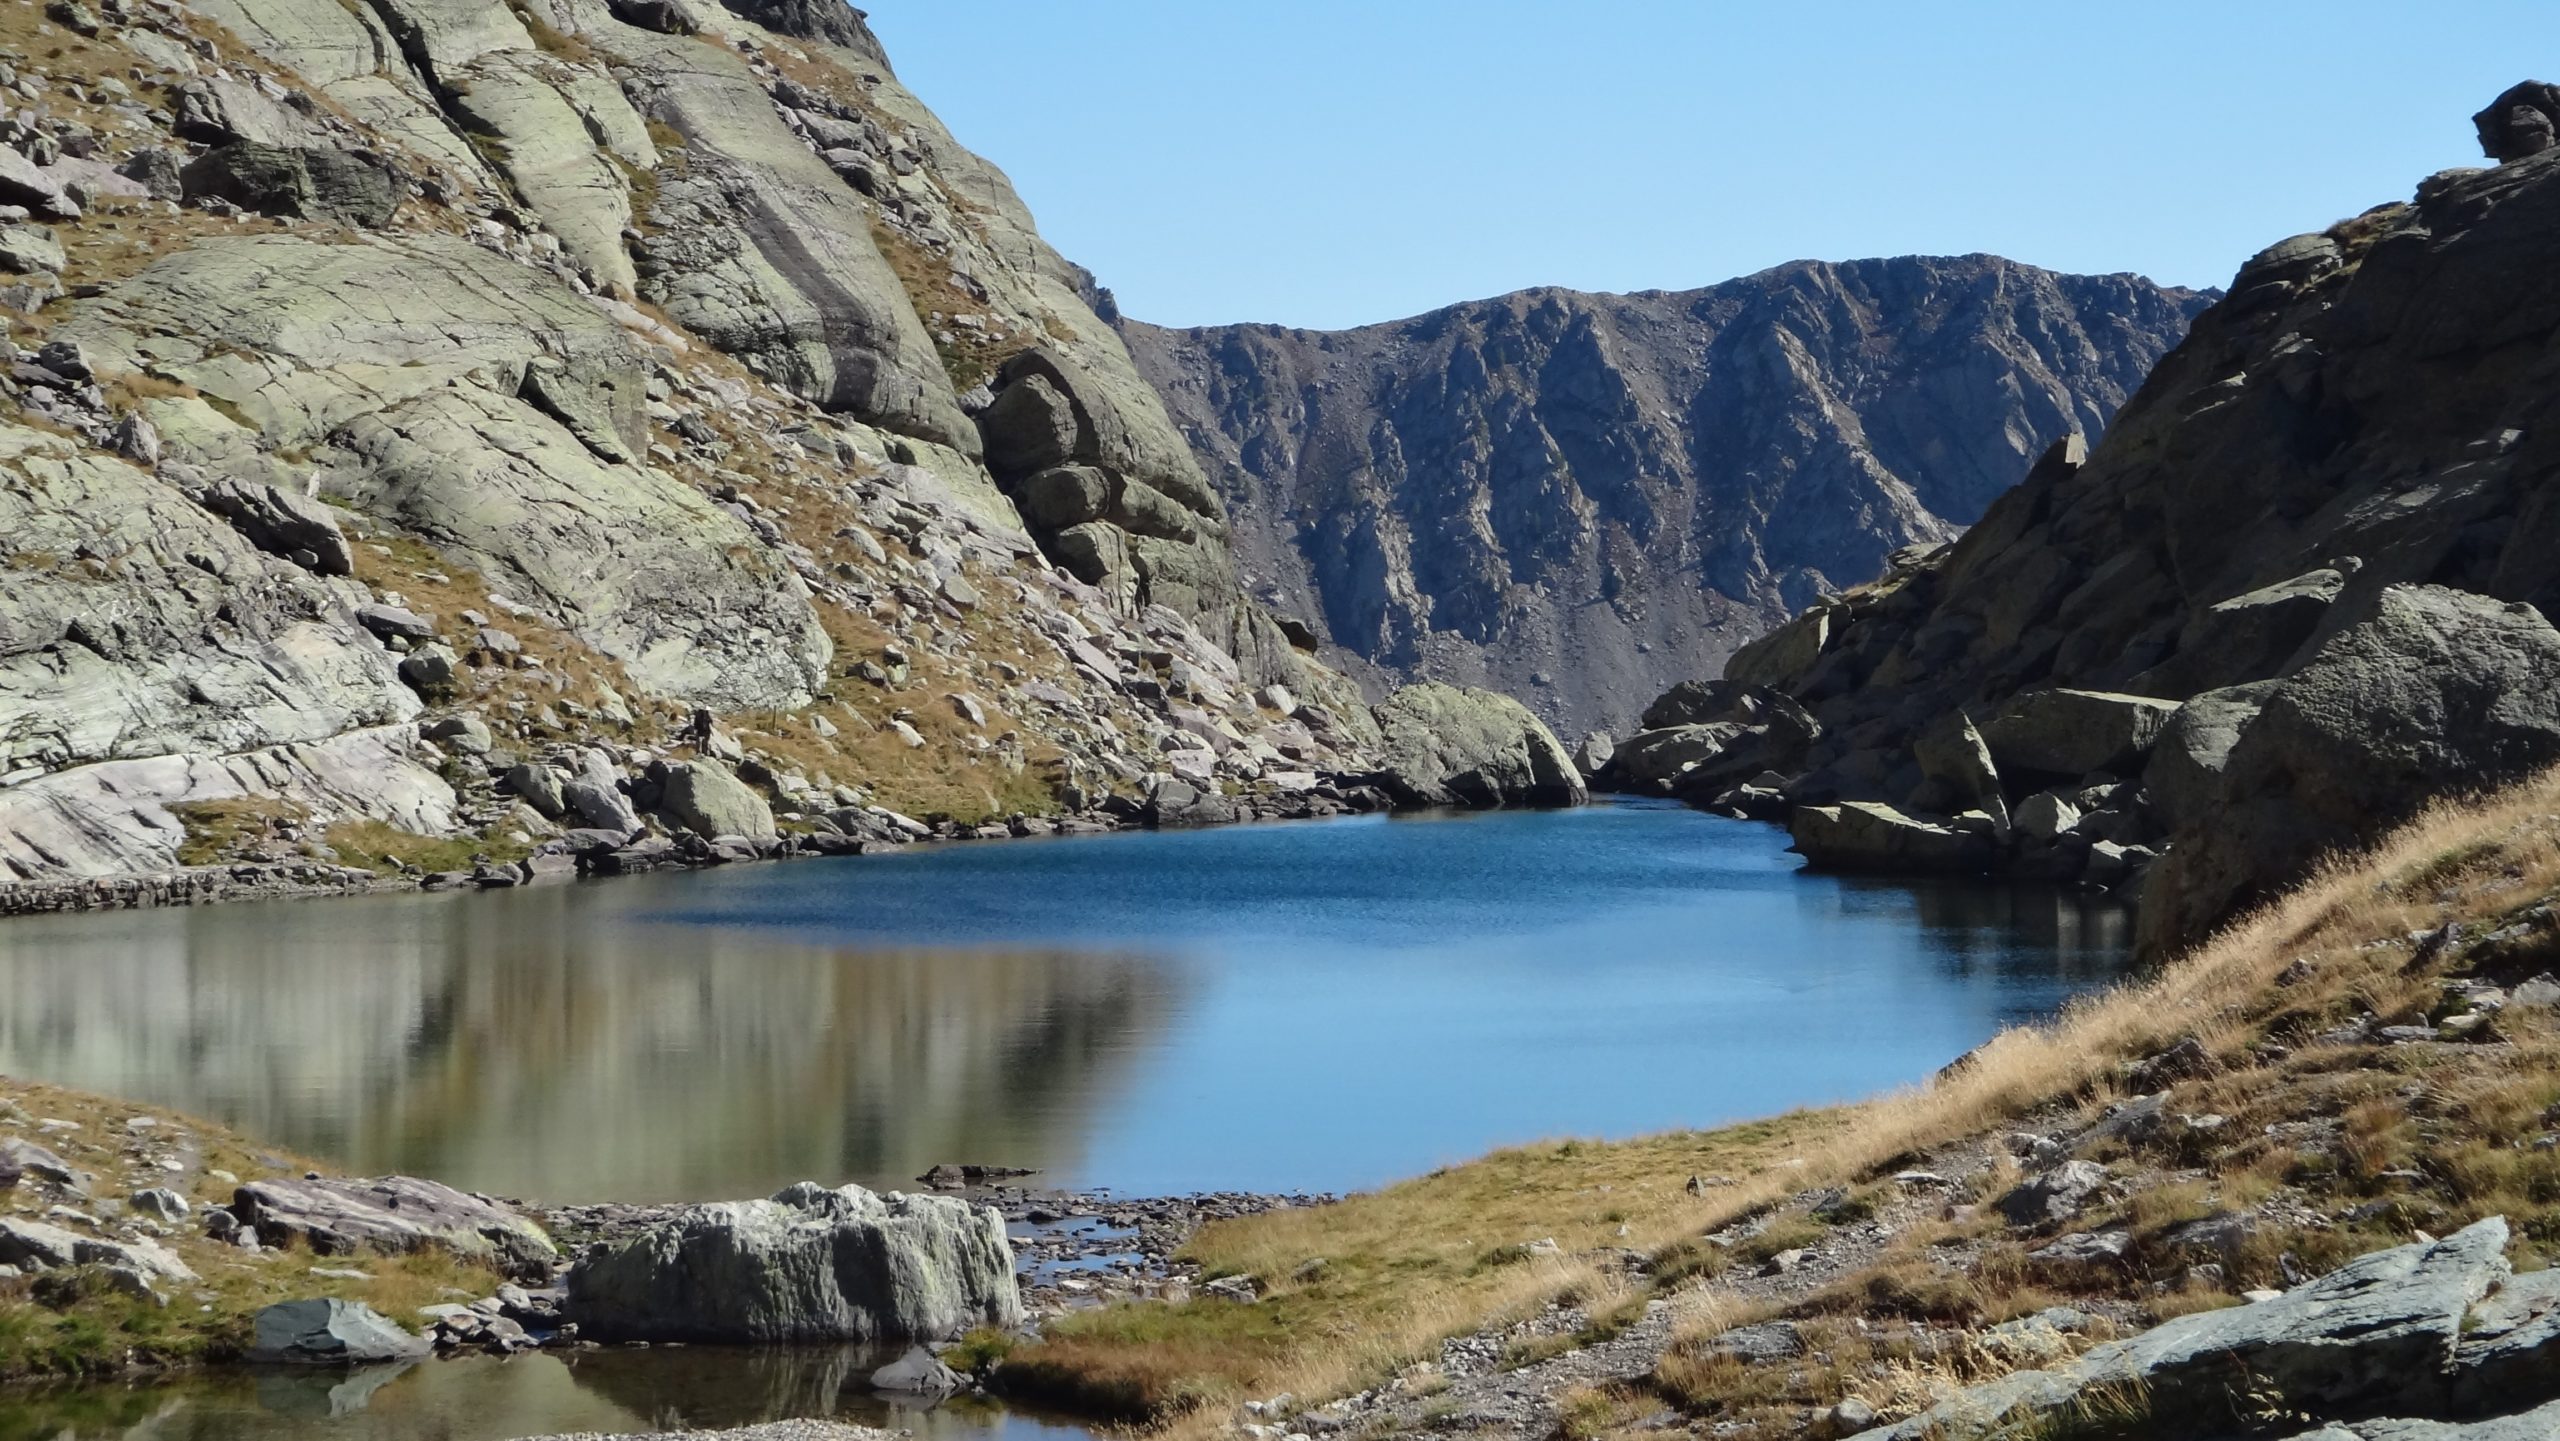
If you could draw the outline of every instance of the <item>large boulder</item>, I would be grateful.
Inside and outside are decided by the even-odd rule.
[[[1612,757],[1619,778],[1632,787],[1671,793],[1703,767],[1718,775],[1737,768],[1729,760],[1739,752],[1757,753],[1747,742],[1751,732],[1739,724],[1726,722],[1676,725],[1639,732],[1614,751]],[[1769,767],[1754,765],[1751,773]]]
[[[1575,806],[1588,801],[1588,788],[1569,753],[1543,723],[1516,700],[1491,691],[1428,682],[1398,690],[1374,710],[1383,738],[1381,783],[1401,806]]]
[[[2275,677],[2300,647],[2311,639],[2345,586],[2346,578],[2338,568],[2323,567],[2209,606],[2185,622],[2172,658],[2137,678],[2135,685],[2144,692],[2183,696]]]
[[[2161,1435],[2218,1434],[2238,1408],[2269,1409],[2312,1418],[2441,1414],[2449,1404],[2449,1377],[2471,1308],[2507,1276],[2508,1227],[2493,1217],[2446,1238],[2373,1253],[2270,1301],[2180,1317],[2139,1335],[2099,1346],[2064,1368],[2021,1372],[1960,1394],[1910,1419],[1870,1434],[1881,1441],[1990,1434],[1999,1421],[2064,1416],[2083,1397],[2142,1394]]]
[[[82,1234],[46,1223],[13,1217],[0,1219],[0,1263],[31,1272],[81,1266],[99,1266],[124,1270],[150,1281],[192,1282],[196,1275],[176,1254],[148,1239],[122,1243]]]
[[[2177,710],[2157,741],[2141,779],[2159,819],[2172,831],[2206,822],[2221,801],[2221,782],[2233,749],[2245,728],[2256,716],[2278,683],[2265,681],[2201,693],[2191,698]]]
[[[195,497],[201,505],[230,521],[259,550],[299,560],[315,573],[332,577],[352,574],[354,552],[329,505],[258,481],[218,480]]]
[[[2483,1420],[2450,1422],[2426,1419],[2393,1418],[2330,1424],[2295,1437],[2291,1441],[2546,1441],[2560,1434],[2560,1401],[2523,1413]]]
[[[2493,1414],[2560,1393],[2560,1271],[2548,1269],[2511,1277],[2471,1313],[2455,1357],[2452,1382],[2454,1408],[2465,1414]],[[2546,1435],[2560,1435],[2560,1422],[2555,1425]]]
[[[1616,743],[1606,731],[1595,730],[1586,733],[1574,749],[1573,758],[1577,767],[1587,780],[1596,778],[1611,765],[1616,753]]]
[[[2176,703],[2150,697],[2058,687],[2024,694],[2013,701],[1981,732],[1993,760],[2004,777],[2031,775],[2074,779],[2096,772],[2123,772],[2146,753],[2176,707]]]
[[[385,162],[373,156],[319,147],[274,145],[252,140],[239,140],[208,152],[185,167],[180,178],[188,201],[217,198],[262,214],[340,223],[371,230],[388,224],[401,199],[402,183]]]
[[[761,840],[775,835],[775,821],[766,801],[717,761],[700,760],[667,766],[660,809],[679,825],[705,839],[732,835]]]
[[[1833,635],[1833,604],[1820,604],[1739,649],[1728,659],[1723,676],[1731,681],[1792,692],[1803,686],[1818,662],[1822,659]]]
[[[1832,805],[1799,807],[1789,819],[1794,848],[1817,870],[1895,874],[1979,873],[1995,859],[1995,847],[1987,831],[1970,831],[1912,816],[1884,803],[1851,801]]]
[[[419,1360],[431,1354],[432,1343],[405,1330],[361,1303],[335,1299],[310,1299],[271,1305],[256,1313],[254,1338],[247,1356],[254,1363],[281,1365],[350,1365]]]
[[[1913,756],[1923,774],[1928,803],[1955,808],[1980,808],[1997,818],[2006,818],[2007,810],[2001,780],[1987,743],[1969,717],[1959,710],[1924,734],[1914,743]]]
[[[568,1310],[584,1335],[602,1340],[673,1340],[724,1343],[852,1342],[865,1344],[944,1340],[979,1326],[1011,1327],[1023,1314],[1002,1217],[954,1198],[872,1193],[854,1185],[831,1191],[803,1182],[769,1200],[697,1205],[657,1230],[591,1247],[568,1275]]]
[[[2436,586],[2394,586],[2375,596],[2368,616],[2338,632],[2296,673],[2274,686],[2232,746],[2212,803],[2191,806],[2142,909],[2143,943],[2155,953],[2192,941],[2219,919],[2303,876],[2324,853],[2372,841],[2437,798],[2486,791],[2560,761],[2560,635],[2534,607]]]
[[[528,1280],[547,1281],[558,1252],[539,1226],[501,1205],[431,1181],[398,1176],[375,1180],[310,1178],[257,1181],[238,1187],[231,1210],[269,1245],[298,1242],[321,1255],[439,1251],[490,1264]]]

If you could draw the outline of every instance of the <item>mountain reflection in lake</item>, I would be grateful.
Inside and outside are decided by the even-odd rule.
[[[1143,1191],[1365,1187],[1511,1142],[1701,1124],[1868,1093],[1918,1079],[1963,1050],[2121,973],[2127,930],[2119,908],[2026,888],[1853,882],[1799,874],[1779,832],[1666,806],[1622,803],[1578,812],[1342,822],[973,846],[461,897],[422,896],[53,918],[0,924],[0,1071],[192,1110],[361,1172],[410,1171],[501,1194],[568,1200],[741,1197],[801,1179],[897,1186],[944,1160],[1040,1167],[1049,1181]]]
[[[903,1182],[951,1156],[1002,1155],[1045,1168],[1073,1165],[1082,1122],[1179,995],[1181,978],[1145,957],[1017,951],[823,948],[744,933],[647,925],[633,914],[646,882],[448,897],[405,897],[90,916],[0,927],[0,1071],[147,1100],[218,1118],[264,1140],[369,1173],[407,1171],[513,1196],[673,1200],[766,1193],[811,1176]]]

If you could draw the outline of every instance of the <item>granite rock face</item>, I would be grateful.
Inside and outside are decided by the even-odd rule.
[[[1961,713],[1989,744],[2002,801],[2014,807],[2047,790],[2079,816],[2063,835],[2006,837],[1994,868],[2141,894],[2145,949],[2165,954],[2297,879],[2324,850],[2369,841],[2437,798],[2495,786],[2553,760],[2549,688],[2555,633],[2544,618],[2560,600],[2560,510],[2550,498],[2560,463],[2560,352],[2546,345],[2560,315],[2560,154],[2542,149],[2492,169],[2447,171],[2423,181],[2415,196],[2253,256],[2092,449],[2056,445],[1956,543],[1823,602],[1732,662],[1727,677],[1777,689],[1807,707],[1824,731],[1783,787],[1791,805],[1878,801],[1947,820],[1977,797],[1955,797],[1925,763],[1932,735]],[[2022,735],[2023,718],[2097,705],[2115,716],[2063,750]]]
[[[1794,264],[1701,290],[1612,296],[1540,289],[1342,333],[1241,325],[1178,331],[1121,323],[1140,368],[1161,391],[1233,516],[1235,551],[1256,596],[1313,624],[1347,666],[1374,684],[1434,678],[1519,693],[1559,728],[1625,730],[1650,696],[1680,678],[1709,673],[1740,645],[1822,594],[1867,580],[1901,547],[1948,541],[2015,482],[2045,445],[2072,432],[2099,433],[2206,300],[2131,276],[2069,277],[1986,256]]]
[[[211,894],[217,871],[348,886],[402,870],[388,831],[567,852],[569,823],[697,857],[701,828],[730,833],[859,849],[882,809],[960,807],[953,828],[1140,798],[1197,756],[1198,727],[1222,728],[1205,780],[1243,816],[1321,813],[1348,803],[1322,776],[1369,772],[1377,731],[1357,690],[1239,587],[1222,504],[1110,324],[1093,278],[1049,249],[1005,176],[963,148],[898,80],[858,12],[829,0],[142,0],[83,20],[87,56],[134,83],[94,87],[64,48],[13,58],[23,91],[0,148],[0,308],[44,314],[43,342],[0,352],[0,844],[0,910]],[[529,762],[562,777],[547,811],[504,784]],[[962,735],[909,722],[976,706]],[[730,781],[656,769],[718,764]]]
[[[1002,1218],[992,1209],[945,1197],[874,1194],[852,1185],[833,1192],[804,1182],[766,1200],[699,1206],[654,1232],[592,1247],[568,1274],[568,1310],[583,1334],[609,1340],[676,1340],[729,1343],[941,1341],[980,1326],[1011,1327],[1023,1314]]]

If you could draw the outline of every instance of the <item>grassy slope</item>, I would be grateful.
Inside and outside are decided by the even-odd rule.
[[[1055,1324],[1047,1341],[1012,1351],[997,1374],[1010,1386],[1195,1434],[1217,1429],[1243,1400],[1291,1391],[1303,1405],[1391,1379],[1424,1386],[1438,1341],[1527,1314],[1559,1295],[1579,1295],[1596,1314],[1626,1316],[1643,1297],[1593,1265],[1602,1247],[1646,1248],[1656,1293],[1719,1287],[1718,1274],[1781,1244],[1820,1243],[1820,1225],[1792,1214],[1754,1245],[1711,1245],[1706,1235],[1827,1185],[1870,1194],[1894,1172],[2022,1126],[2069,1136],[2133,1092],[2126,1070],[2190,1035],[2203,1041],[2212,1069],[2172,1085],[2167,1113],[2228,1118],[2206,1130],[2176,1122],[2139,1144],[2102,1140],[2079,1152],[2109,1165],[2124,1196],[2073,1222],[2073,1230],[2128,1225],[2135,1243],[2123,1267],[2051,1272],[2026,1260],[2033,1245],[1975,1202],[1998,1194],[2019,1174],[2005,1157],[1952,1205],[1896,1236],[1869,1268],[1813,1296],[1705,1307],[1720,1319],[1681,1338],[1646,1385],[1572,1399],[1572,1429],[1598,1434],[1667,1405],[1737,1425],[1734,1435],[1797,1435],[1809,1408],[1855,1393],[1892,1411],[1999,1365],[1967,1345],[1974,1330],[2064,1298],[2130,1304],[2140,1321],[2235,1301],[2238,1290],[2279,1283],[2280,1255],[2316,1272],[2355,1254],[2501,1212],[2516,1222],[2520,1268],[2560,1250],[2560,1149],[2545,1148],[2560,1104],[2560,1013],[2511,1008],[2485,1043],[2323,1044],[2313,1038],[2363,1014],[2386,1024],[2424,1023],[2445,1012],[2447,980],[2472,976],[2510,985],[2560,965],[2560,775],[2481,803],[2441,808],[2152,977],[2081,1005],[2051,1026],[2004,1033],[1933,1084],[1863,1104],[1710,1133],[1514,1150],[1326,1209],[1226,1222],[1203,1231],[1191,1251],[1211,1272],[1254,1276],[1267,1300],[1119,1307]],[[1713,1331],[1774,1313],[1805,1321],[1824,1362],[1754,1370],[1710,1354]],[[2171,1227],[2222,1210],[2250,1212],[2257,1226],[2237,1245],[2207,1253],[2176,1242]],[[1737,1180],[1690,1194],[1687,1176],[1712,1170]],[[1562,1254],[1526,1257],[1511,1249],[1549,1236]],[[2463,928],[2450,945],[2414,939],[2451,922]],[[2225,1267],[2219,1286],[2188,1272],[2203,1260]]]
[[[317,1258],[297,1248],[248,1252],[204,1239],[194,1224],[182,1224],[163,1240],[199,1277],[198,1283],[165,1284],[168,1305],[158,1306],[94,1286],[55,1287],[64,1274],[0,1280],[0,1381],[52,1375],[107,1374],[133,1367],[180,1365],[234,1357],[246,1346],[256,1310],[276,1302],[324,1295],[359,1300],[412,1327],[420,1306],[488,1297],[504,1279],[495,1272],[438,1255]],[[0,1139],[21,1138],[40,1144],[92,1177],[92,1200],[68,1199],[73,1206],[102,1216],[138,1188],[159,1186],[178,1191],[199,1208],[228,1203],[237,1185],[213,1173],[223,1171],[243,1181],[303,1173],[307,1164],[215,1126],[155,1109],[0,1077]],[[30,1178],[0,1195],[0,1215],[39,1221],[63,1199],[54,1189]],[[315,1276],[313,1268],[363,1274]]]

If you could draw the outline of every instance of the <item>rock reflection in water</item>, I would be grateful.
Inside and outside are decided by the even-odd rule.
[[[872,1393],[866,1377],[886,1356],[846,1351],[735,1352],[687,1348],[499,1358],[481,1357],[347,1372],[223,1373],[173,1377],[127,1388],[106,1384],[0,1392],[0,1436],[15,1441],[503,1441],[532,1434],[724,1428],[784,1419],[831,1417],[861,1425],[911,1431],[923,1441],[1069,1441],[1083,1429],[964,1400],[922,1409]]]
[[[1923,951],[1951,976],[2010,975],[2086,985],[2102,984],[2121,975],[2132,940],[2132,910],[2115,899],[2035,884],[1884,882],[1850,877],[1844,880],[1844,904],[1905,911],[1927,943]]]
[[[1145,958],[1086,952],[826,948],[736,931],[643,925],[628,918],[638,886],[592,886],[461,897],[409,897],[37,919],[0,926],[0,1071],[206,1113],[259,1137],[363,1171],[424,1173],[476,1190],[549,1199],[679,1199],[762,1194],[799,1179],[899,1184],[948,1159],[1052,1168],[1073,1165],[1083,1112],[1111,1093],[1128,1053],[1145,1045],[1177,1001],[1177,976]]]

